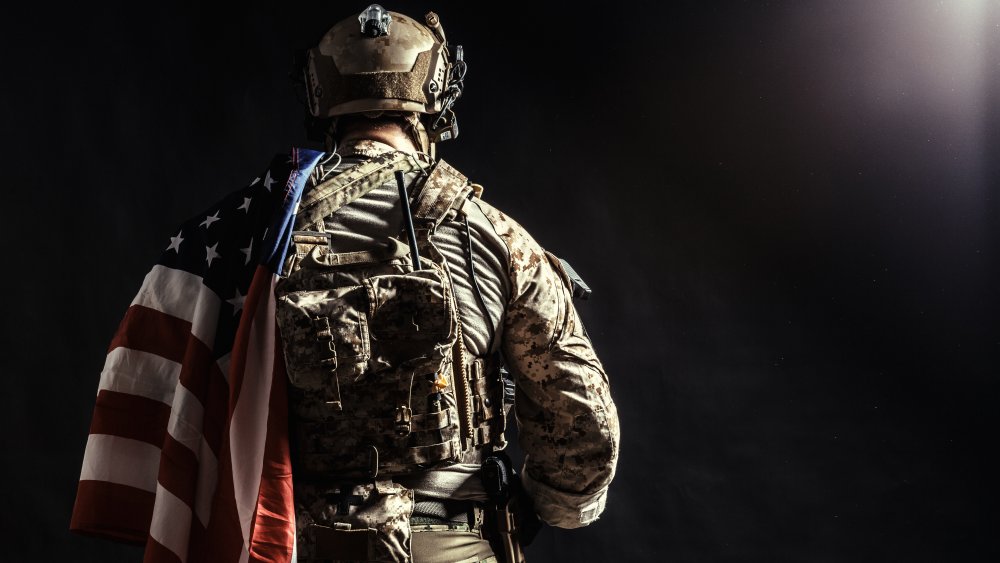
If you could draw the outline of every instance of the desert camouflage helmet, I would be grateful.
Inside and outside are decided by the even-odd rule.
[[[461,46],[457,46],[453,61],[438,16],[431,11],[425,17],[426,26],[403,14],[387,11],[378,4],[372,4],[358,16],[348,18],[338,23],[325,34],[318,46],[310,50],[304,71],[310,113],[317,118],[328,118],[351,114],[379,112],[428,114],[433,117],[428,124],[430,142],[443,141],[457,136],[457,126],[451,106],[461,94],[465,68]]]

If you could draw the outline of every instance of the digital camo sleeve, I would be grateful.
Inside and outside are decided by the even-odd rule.
[[[615,473],[619,447],[619,427],[616,409],[611,397],[608,379],[573,305],[567,278],[557,260],[542,249],[521,226],[497,210],[483,206],[498,234],[506,243],[510,252],[511,291],[503,329],[503,354],[516,383],[515,410],[518,424],[520,444],[526,455],[523,476],[525,487],[534,500],[539,517],[551,525],[568,529],[583,526],[595,520],[603,511],[608,487]]]

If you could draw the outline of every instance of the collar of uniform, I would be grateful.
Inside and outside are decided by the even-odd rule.
[[[433,164],[434,161],[426,154],[421,152],[411,153],[407,151],[401,151],[385,143],[369,139],[357,139],[347,141],[338,147],[337,152],[344,158],[354,157],[371,158],[390,152],[407,152],[413,156],[416,160],[427,165]]]
[[[354,139],[346,142],[338,148],[337,152],[343,157],[356,156],[360,156],[368,158],[372,158],[388,152],[394,152],[398,150],[387,144],[377,141],[369,139]]]

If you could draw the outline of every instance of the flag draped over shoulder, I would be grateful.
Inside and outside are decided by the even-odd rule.
[[[285,255],[297,205],[309,174],[323,153],[301,149],[275,159],[265,175],[182,226],[143,283],[113,338],[101,378],[71,523],[73,531],[146,545],[144,562],[283,562],[291,560],[295,539],[290,458],[288,453],[284,361],[276,340],[274,284]]]

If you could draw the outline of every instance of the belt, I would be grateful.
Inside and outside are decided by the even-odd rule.
[[[452,529],[459,527],[463,527],[472,531],[478,531],[483,521],[483,511],[480,503],[464,500],[417,499],[414,505],[414,509],[410,520],[411,526],[446,526]]]

